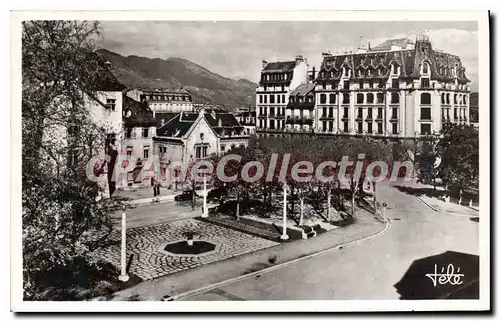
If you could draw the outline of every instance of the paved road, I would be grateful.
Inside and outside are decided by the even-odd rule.
[[[393,285],[399,281],[414,260],[451,250],[479,255],[478,237],[479,225],[465,216],[455,216],[445,213],[434,212],[414,196],[408,195],[386,185],[379,185],[378,190],[379,200],[387,201],[388,207],[387,215],[392,221],[391,229],[381,237],[323,255],[255,277],[231,284],[184,300],[315,300],[398,299],[399,295]]]

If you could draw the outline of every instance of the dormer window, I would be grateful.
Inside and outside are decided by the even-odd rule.
[[[343,76],[345,77],[349,77],[349,70],[351,70],[347,67],[344,67],[343,70]]]
[[[429,66],[427,62],[424,62],[422,65],[422,74],[428,74],[429,72]]]
[[[392,63],[391,66],[391,74],[393,75],[397,75],[398,71],[398,67],[396,63]]]

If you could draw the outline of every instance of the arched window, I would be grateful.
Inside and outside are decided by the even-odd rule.
[[[391,64],[391,74],[397,74],[398,69],[397,62],[396,64],[395,62]]]
[[[391,104],[398,104],[399,102],[399,94],[397,93],[391,93]]]
[[[336,102],[335,103],[336,99],[336,95],[334,94],[330,94],[329,97],[329,103],[331,104],[335,104]]]
[[[374,94],[372,93],[368,93],[367,96],[367,103],[369,104],[373,104],[374,102]]]
[[[320,97],[320,103],[322,104],[326,104],[326,94],[321,94]]]
[[[358,93],[357,96],[357,104],[363,104],[364,102],[364,95],[362,93]]]
[[[358,72],[358,77],[363,77],[363,73],[362,69],[359,69]]]
[[[446,104],[446,97],[445,93],[442,93],[441,98],[441,102],[442,104]]]
[[[420,102],[421,104],[430,105],[431,103],[431,94],[429,93],[422,93],[421,96],[421,102]]]
[[[343,68],[344,70],[344,76],[347,77],[349,76],[349,71],[350,71],[349,67],[345,67]]]
[[[424,62],[422,65],[422,73],[424,74],[428,74],[429,72],[429,67],[428,63]]]

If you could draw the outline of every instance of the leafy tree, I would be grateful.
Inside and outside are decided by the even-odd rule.
[[[44,287],[51,286],[45,277],[51,272],[63,268],[71,269],[73,262],[82,260],[92,262],[90,254],[97,246],[102,245],[111,231],[111,225],[108,213],[116,205],[111,199],[97,201],[102,194],[102,188],[95,182],[89,181],[86,172],[87,163],[93,156],[103,152],[107,137],[107,128],[94,124],[90,116],[87,100],[95,95],[105,64],[95,55],[91,39],[99,33],[98,23],[79,21],[24,21],[22,34],[22,182],[23,269],[24,296],[28,299],[39,299]],[[93,168],[93,175],[102,174],[105,167],[104,163]]]
[[[429,135],[422,139],[420,148],[420,152],[418,156],[419,174],[419,179],[423,182],[432,182],[433,184],[434,190],[436,190],[436,180],[439,175],[439,171],[436,164],[439,159],[438,150],[437,152],[436,146],[438,142],[438,137],[431,135]]]
[[[476,185],[479,175],[479,141],[478,130],[471,125],[448,123],[444,125],[441,134],[441,138],[436,147],[438,155],[442,160],[439,167],[440,175],[444,182],[449,183],[460,189],[467,188]]]

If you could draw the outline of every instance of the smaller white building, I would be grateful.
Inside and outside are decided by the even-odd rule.
[[[157,176],[162,186],[167,187],[180,188],[179,184],[183,184],[178,180],[172,180],[172,176],[178,177],[181,170],[188,168],[191,163],[197,160],[207,159],[212,156],[220,155],[224,154],[237,147],[247,147],[250,134],[236,119],[232,113],[220,113],[213,111],[209,113],[202,110],[196,113],[182,112],[157,129],[156,137],[153,137],[155,154],[159,156],[160,172]]]

